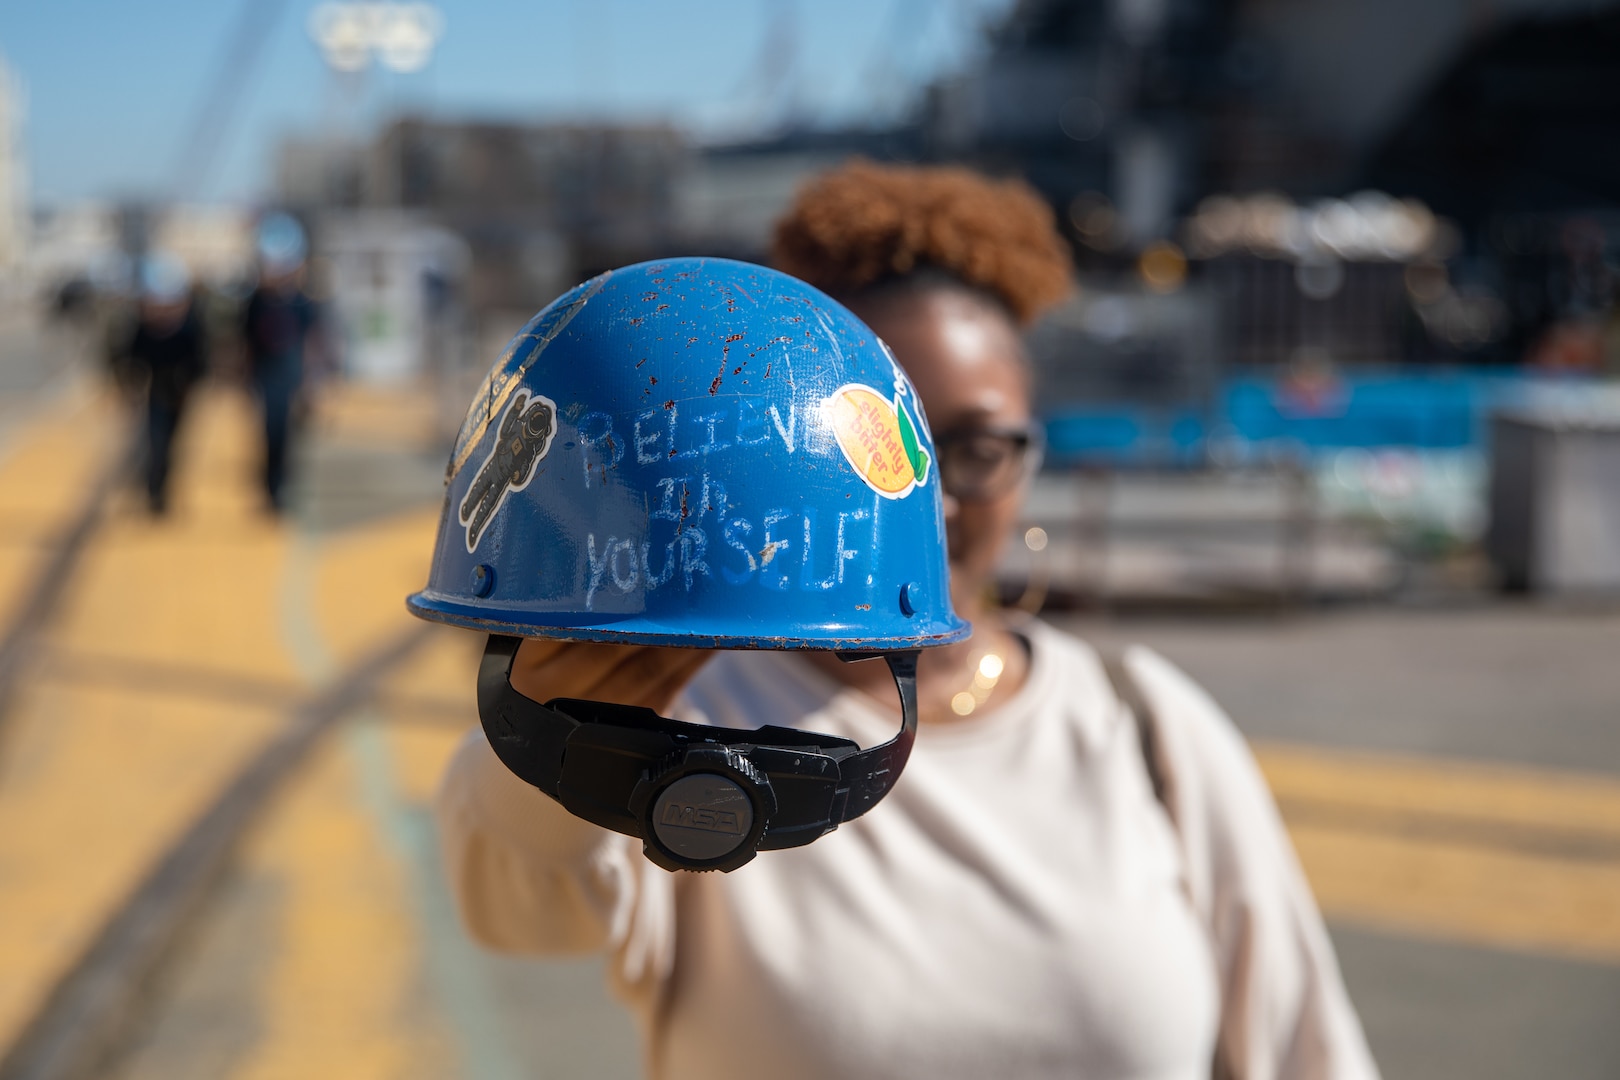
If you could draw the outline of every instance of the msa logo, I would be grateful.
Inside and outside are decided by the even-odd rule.
[[[653,840],[681,866],[688,868],[728,856],[745,844],[757,824],[750,799],[744,788],[725,775],[699,771],[680,777],[663,789],[652,809],[650,825]]]
[[[695,829],[736,835],[742,832],[736,812],[717,810],[699,806],[683,805],[671,800],[664,804],[660,825]]]

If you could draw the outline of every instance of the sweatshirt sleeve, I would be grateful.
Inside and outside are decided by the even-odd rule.
[[[509,772],[496,757],[481,730],[474,729],[460,743],[441,782],[436,808],[444,866],[465,927],[478,942],[497,951],[533,954],[610,953],[612,979],[620,993],[632,997],[654,992],[669,974],[674,954],[674,877],[645,860],[636,841],[582,821]]]
[[[1242,1080],[1376,1080],[1378,1072],[1340,974],[1332,944],[1265,781],[1242,736],[1222,710],[1194,681],[1157,654],[1141,647],[1127,652],[1125,660],[1154,713],[1158,756],[1168,781],[1167,801],[1185,852],[1192,898],[1211,932],[1222,984],[1221,1049],[1233,1074]]]

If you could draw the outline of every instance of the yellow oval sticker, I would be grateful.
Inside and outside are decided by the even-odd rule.
[[[898,395],[891,402],[869,387],[858,384],[846,384],[829,396],[823,404],[824,413],[848,462],[869,486],[880,495],[893,499],[903,498],[914,488],[926,481],[930,458],[917,439],[917,430]]]

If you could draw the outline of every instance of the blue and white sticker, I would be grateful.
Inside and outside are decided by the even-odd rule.
[[[459,507],[458,522],[465,527],[465,543],[468,554],[474,552],[491,522],[510,493],[524,491],[536,473],[538,464],[548,453],[557,430],[557,409],[552,399],[521,389],[514,394],[501,420],[498,432],[489,453],[480,465]]]

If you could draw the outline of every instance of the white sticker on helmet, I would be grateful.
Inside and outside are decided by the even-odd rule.
[[[539,461],[546,457],[556,432],[557,414],[555,403],[549,398],[520,389],[513,397],[503,417],[489,454],[480,465],[459,507],[458,521],[464,528],[467,553],[474,552],[492,520],[510,493],[522,491],[535,475]]]

